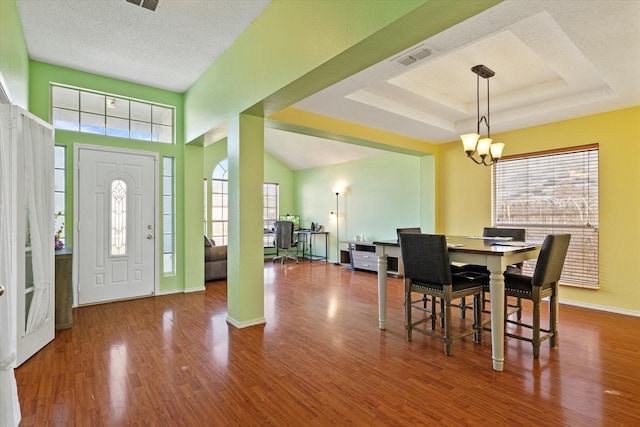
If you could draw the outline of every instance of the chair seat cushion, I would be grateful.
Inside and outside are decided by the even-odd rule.
[[[454,293],[482,286],[482,282],[473,278],[464,276],[456,275],[452,275],[452,292]],[[434,290],[440,292],[442,292],[444,289],[443,285],[425,282],[415,281],[415,279],[412,283],[412,287],[416,288],[416,287],[425,289]]]
[[[521,293],[530,294],[532,293],[532,277],[528,275],[504,273],[505,281],[505,288],[508,290]],[[543,284],[542,289],[547,289],[551,287],[553,283],[548,283],[544,285]]]

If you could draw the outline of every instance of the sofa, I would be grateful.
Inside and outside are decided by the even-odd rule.
[[[209,281],[225,279],[227,278],[227,246],[216,246],[214,241],[205,236],[204,235],[205,265],[205,281]]]

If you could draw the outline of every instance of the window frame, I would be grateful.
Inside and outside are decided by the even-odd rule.
[[[128,139],[175,145],[175,107],[138,99],[55,83],[50,83],[50,112],[51,122],[56,129],[109,136]],[[66,99],[56,97],[57,90],[77,92],[77,100],[65,104]],[[136,108],[148,110],[148,119],[143,113],[136,113]],[[109,126],[117,122],[121,123],[119,127]],[[66,114],[68,120],[62,119]],[[126,122],[127,130],[123,129]]]
[[[205,192],[205,205],[209,214],[209,219],[205,218],[205,231],[211,224],[211,229],[210,238],[214,241],[216,245],[228,245],[228,223],[229,219],[228,210],[228,160],[223,158],[214,168],[211,179],[211,188],[207,195],[207,186],[206,179],[204,184]],[[271,233],[267,233],[273,226],[279,215],[279,183],[271,182],[263,182],[263,229],[265,230],[263,238],[263,248],[271,248],[275,247],[273,237]],[[272,219],[268,213],[275,210],[275,215]],[[219,199],[222,205],[214,205]],[[208,195],[211,197],[209,204],[206,199]],[[275,206],[267,203],[274,200]]]
[[[492,222],[495,227],[525,228],[528,240],[543,240],[547,234],[570,233],[572,238],[561,280],[562,285],[599,289],[599,144],[590,144],[581,146],[506,156],[492,168]],[[525,262],[524,274],[532,274],[536,261]],[[507,184],[501,187],[500,180],[506,180]],[[518,169],[526,171],[525,177]],[[508,211],[509,218],[505,218]]]

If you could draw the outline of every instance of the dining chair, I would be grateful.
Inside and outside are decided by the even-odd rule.
[[[532,324],[525,324],[519,319],[511,321],[505,311],[505,322],[532,330],[532,338],[525,337],[514,332],[507,332],[505,327],[505,336],[531,342],[533,346],[533,359],[539,359],[540,346],[542,341],[549,339],[551,349],[555,347],[557,337],[558,301],[558,285],[571,238],[571,234],[557,234],[555,235],[547,235],[543,242],[533,275],[529,276],[519,274],[505,273],[505,302],[507,296],[511,296],[532,301],[533,305]],[[549,296],[549,324],[548,329],[542,329],[540,325],[541,309],[540,310],[541,300]]]
[[[294,241],[293,236],[293,222],[291,221],[275,221],[275,243],[277,250],[282,250],[284,251],[283,255],[277,256],[273,258],[274,264],[277,260],[281,260],[284,265],[287,259],[295,260],[298,264],[298,259],[296,255],[290,252],[292,248],[297,247],[297,241]]]
[[[396,228],[396,232],[398,244],[400,241],[400,233],[422,234],[421,227],[406,227],[404,228]],[[422,303],[422,311],[430,312],[427,306],[429,299],[426,294],[418,299],[412,301],[412,304]]]
[[[461,275],[451,273],[447,243],[444,235],[400,233],[399,237],[402,257],[404,263],[405,309],[407,340],[412,341],[412,331],[416,331],[434,337],[443,341],[446,355],[451,355],[451,341],[473,334],[475,343],[481,343],[482,339],[481,313],[480,304],[482,289],[482,283]],[[474,318],[472,327],[456,333],[452,331],[451,306],[452,300],[458,299],[464,296],[474,296]],[[416,309],[424,311],[412,304],[411,300],[413,292],[431,296],[431,311],[418,320],[412,321],[412,310]],[[443,305],[443,309],[441,315],[443,319],[443,333],[435,331],[436,311],[435,298],[439,298]],[[430,321],[430,328],[421,328],[417,326]]]
[[[483,232],[483,237],[509,237],[516,241],[526,241],[526,230],[522,228],[508,228],[484,227]],[[486,303],[491,302],[486,296],[489,292],[489,277],[490,273],[485,266],[472,264],[468,264],[463,267],[465,271],[471,271],[486,274],[486,277],[481,278],[484,282],[484,291],[482,299],[482,310],[486,313],[491,312],[486,309]],[[507,308],[516,309],[511,313],[516,313],[519,321],[522,314],[522,307],[520,299],[516,298],[516,304],[507,304]],[[507,267],[507,272],[513,273],[522,272],[523,262]],[[461,313],[461,317],[464,318],[466,310],[466,302],[463,298],[460,304]]]
[[[398,242],[400,241],[399,239],[400,233],[422,234],[421,227],[407,227],[405,228],[397,228],[396,231]],[[418,299],[412,301],[413,304],[422,303],[422,310],[430,313],[430,309],[426,306],[430,300],[427,295],[422,295],[422,297]],[[451,264],[450,269],[451,267],[452,273],[456,273],[462,271],[462,268]],[[440,315],[444,307],[441,301],[440,308]],[[444,323],[444,319],[441,315],[441,327]]]

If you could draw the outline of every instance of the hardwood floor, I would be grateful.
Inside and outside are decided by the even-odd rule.
[[[304,262],[283,265],[265,262],[265,316],[268,324],[239,330],[226,323],[226,281],[208,283],[205,292],[162,296],[74,309],[73,329],[58,331],[54,341],[16,370],[24,426],[315,426],[338,425],[392,426],[403,425],[512,425],[597,426],[640,425],[640,319],[561,305],[560,312],[559,346],[551,351],[545,341],[539,360],[533,360],[531,344],[507,338],[505,372],[492,371],[490,335],[485,331],[483,345],[474,344],[471,336],[454,342],[451,357],[445,356],[441,341],[416,333],[411,343],[406,341],[403,327],[402,280],[389,279],[388,330],[377,330],[376,274],[351,271],[333,264]],[[531,308],[525,304],[525,319]]]

